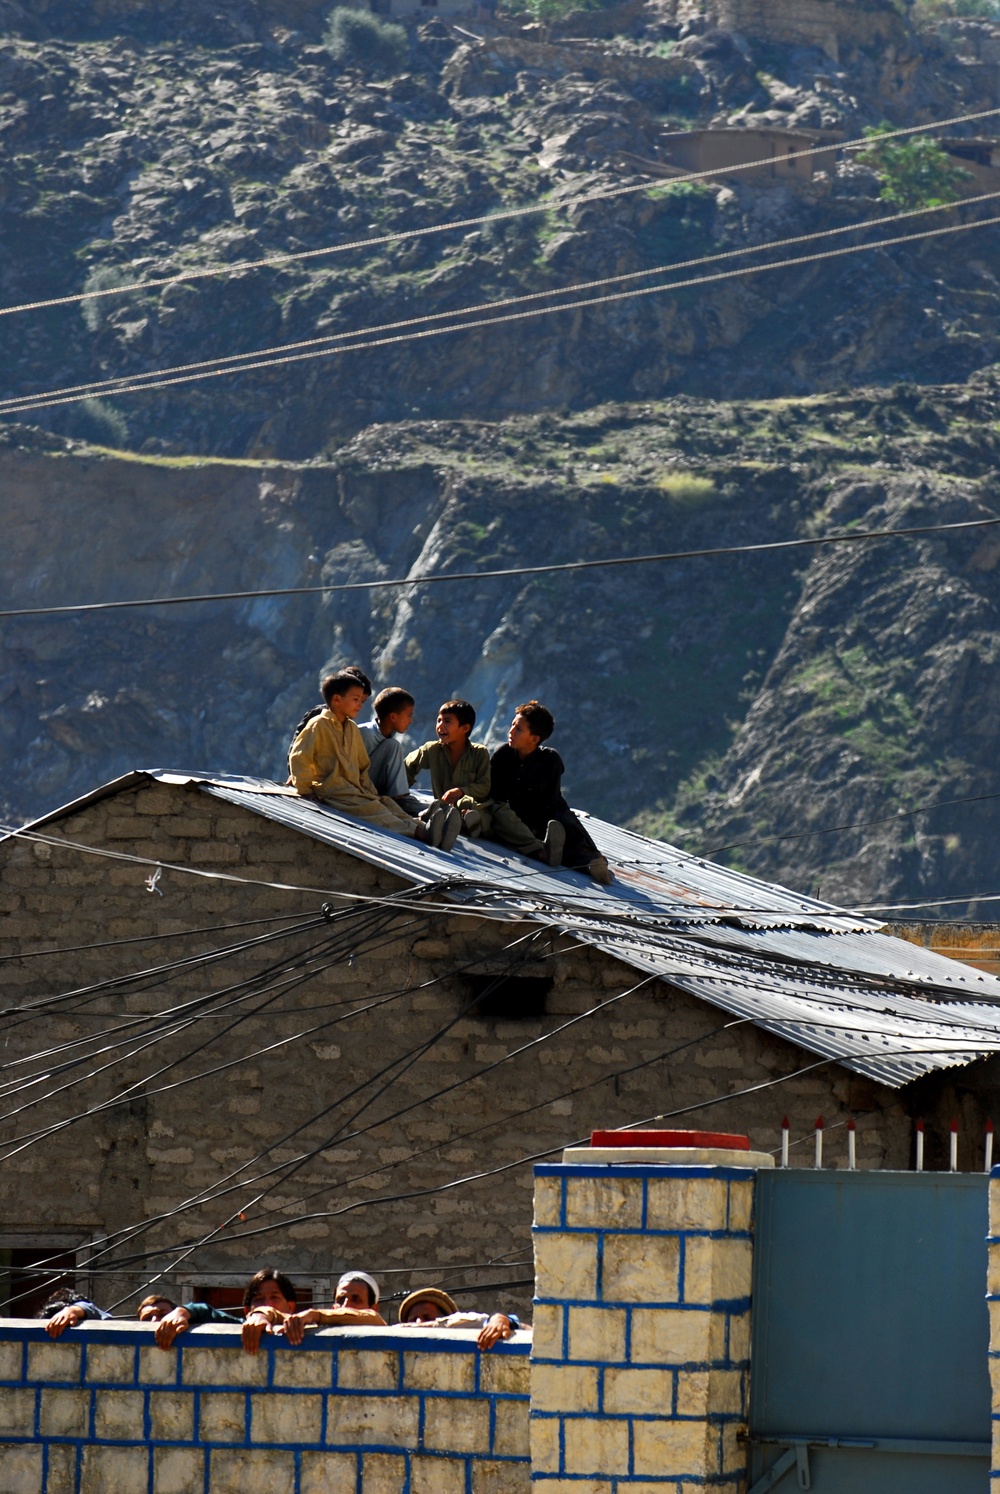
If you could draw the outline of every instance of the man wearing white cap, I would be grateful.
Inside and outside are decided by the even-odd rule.
[[[342,1275],[337,1286],[334,1306],[328,1309],[312,1308],[291,1314],[284,1320],[284,1333],[290,1344],[297,1345],[303,1341],[305,1327],[312,1325],[325,1327],[342,1326],[388,1326],[377,1310],[380,1293],[379,1285],[374,1277],[363,1271],[349,1271]]]

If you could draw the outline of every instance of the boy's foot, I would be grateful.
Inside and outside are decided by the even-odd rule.
[[[590,862],[587,870],[590,877],[603,886],[611,886],[615,879],[605,856],[598,856]]]
[[[438,805],[431,810],[425,819],[418,820],[416,826],[416,838],[436,848],[440,845],[447,813],[443,805]]]
[[[450,806],[443,809],[442,818],[442,828],[438,844],[441,850],[447,852],[452,850],[462,827],[462,814],[456,807]]]
[[[432,846],[436,843],[433,837],[433,832],[432,827],[428,820],[421,817],[417,817],[414,826],[414,837],[418,842]],[[440,829],[438,825],[438,840],[440,837]]]
[[[544,843],[545,853],[542,858],[550,868],[558,868],[562,863],[562,858],[565,841],[565,831],[562,825],[556,820],[549,820],[547,825]]]
[[[481,838],[483,831],[483,817],[477,809],[469,809],[462,817],[462,832],[471,838]]]
[[[416,818],[422,821],[427,822],[436,810],[444,807],[440,799],[434,799],[420,811]]]

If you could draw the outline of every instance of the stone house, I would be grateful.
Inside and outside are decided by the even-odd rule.
[[[663,135],[660,142],[664,157],[657,174],[669,175],[711,171],[724,179],[730,172],[736,181],[774,181],[791,185],[809,184],[817,171],[834,170],[838,153],[839,134],[827,131],[732,127],[683,131]],[[801,155],[826,144],[830,148],[813,155]],[[748,163],[764,163],[747,170]]]
[[[524,1309],[530,1295],[531,1166],[602,1128],[644,1123],[746,1132],[760,1151],[778,1149],[782,1115],[790,1118],[793,1157],[809,1159],[817,1114],[826,1120],[828,1165],[846,1165],[846,1119],[855,1117],[859,1166],[910,1167],[915,1119],[927,1123],[927,1166],[947,1165],[947,1126],[959,1117],[961,1166],[976,1166],[1000,1048],[1000,979],[886,934],[870,921],[738,874],[593,819],[588,824],[618,873],[611,890],[522,859],[495,844],[462,841],[451,856],[345,819],[266,780],[149,771],[129,774],[0,842],[0,967],[5,1001],[2,1140],[6,1194],[0,1261],[6,1311],[25,1311],[58,1268],[108,1304],[132,1301],[155,1274],[162,1290],[230,1301],[249,1272],[265,1262],[282,1266],[306,1292],[322,1299],[345,1264],[374,1269],[388,1295],[437,1280],[463,1300]]]

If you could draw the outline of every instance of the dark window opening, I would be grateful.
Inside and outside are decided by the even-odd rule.
[[[11,1317],[33,1317],[54,1293],[63,1288],[76,1288],[76,1250],[59,1251],[57,1245],[0,1248],[0,1314]],[[41,1262],[46,1262],[43,1270],[36,1269]]]
[[[547,995],[553,984],[552,977],[532,976],[474,975],[467,978],[471,986],[473,996],[479,997],[473,1010],[475,1015],[511,1019],[532,1019],[545,1015]]]

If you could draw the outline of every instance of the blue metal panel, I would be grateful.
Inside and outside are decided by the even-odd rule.
[[[984,1175],[834,1172],[791,1170],[758,1174],[750,1428],[753,1446],[750,1486],[783,1457],[788,1461],[787,1483],[830,1494],[986,1494],[991,1424],[986,1293],[987,1179]],[[786,1456],[797,1443],[802,1450],[795,1465]]]

